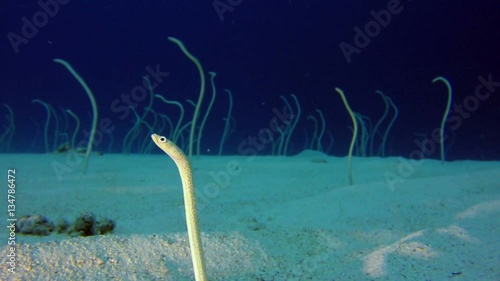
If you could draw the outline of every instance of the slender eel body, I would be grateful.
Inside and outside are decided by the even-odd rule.
[[[185,209],[190,248],[196,281],[207,281],[203,252],[198,224],[194,185],[191,166],[187,157],[179,147],[165,137],[153,133],[151,136],[155,144],[167,154],[175,163],[179,171],[182,183],[184,198]]]

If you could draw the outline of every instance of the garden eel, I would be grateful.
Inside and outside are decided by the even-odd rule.
[[[155,144],[167,154],[175,163],[179,171],[182,183],[186,216],[187,227],[191,254],[196,281],[207,281],[202,247],[198,225],[194,185],[191,165],[187,157],[179,147],[165,137],[156,134],[152,134],[151,137]]]

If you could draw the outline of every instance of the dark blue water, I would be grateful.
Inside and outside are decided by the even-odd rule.
[[[438,142],[431,135],[440,126],[447,99],[446,87],[442,82],[431,83],[436,76],[446,77],[453,87],[453,101],[446,128],[446,156],[448,160],[465,159],[487,160],[500,158],[498,123],[500,112],[499,36],[498,1],[440,1],[318,1],[296,0],[260,1],[57,1],[5,1],[0,5],[2,66],[0,70],[1,102],[13,109],[15,132],[11,128],[6,106],[1,106],[2,152],[45,152],[44,135],[45,109],[31,100],[39,99],[52,105],[60,118],[60,127],[56,135],[54,122],[49,123],[49,141],[51,150],[69,139],[75,127],[73,119],[65,119],[64,110],[70,109],[82,120],[76,141],[84,141],[91,125],[91,106],[87,95],[65,68],[51,60],[58,58],[68,61],[85,80],[93,92],[99,108],[99,121],[105,119],[111,123],[112,132],[104,132],[93,150],[123,153],[123,140],[137,118],[116,108],[124,105],[123,95],[131,95],[134,87],[143,85],[142,75],[154,76],[148,68],[164,73],[153,92],[181,102],[186,109],[186,122],[192,119],[193,107],[184,100],[197,100],[200,82],[196,67],[167,36],[177,37],[201,63],[205,72],[216,71],[217,97],[204,129],[201,150],[202,154],[217,154],[228,109],[228,97],[223,89],[230,89],[234,97],[233,117],[236,121],[234,129],[224,146],[223,154],[273,154],[273,145],[265,141],[265,132],[277,142],[281,133],[272,129],[276,110],[283,111],[284,103],[281,94],[295,107],[290,94],[294,93],[300,102],[302,114],[290,137],[287,154],[294,154],[312,146],[314,124],[309,114],[320,120],[316,110],[321,110],[325,119],[325,132],[320,149],[334,155],[346,155],[351,138],[352,121],[334,88],[342,88],[353,110],[370,118],[374,127],[384,111],[384,103],[375,90],[383,91],[399,109],[399,115],[387,136],[385,154],[411,157],[416,151],[430,158],[439,158]],[[374,137],[374,150],[357,148],[357,155],[377,155],[383,135],[393,114],[390,112]],[[147,151],[142,144],[152,131],[143,125],[135,137],[129,153],[159,152],[156,148]],[[153,110],[170,116],[175,126],[179,110],[155,100]],[[147,96],[131,103],[141,116],[149,102]],[[207,87],[201,114],[203,118],[211,96],[211,88],[207,74]],[[146,114],[145,121],[155,130],[153,114]],[[427,148],[418,144],[426,138]],[[161,134],[170,135],[169,129],[165,129]]]

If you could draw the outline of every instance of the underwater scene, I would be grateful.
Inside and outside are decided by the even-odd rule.
[[[445,280],[500,281],[500,6],[499,1],[428,1],[406,0],[362,1],[285,0],[267,1],[230,0],[186,1],[7,0],[0,3],[1,56],[0,79],[0,185],[1,189],[0,280],[99,280],[342,281],[346,280],[393,281],[440,281]]]

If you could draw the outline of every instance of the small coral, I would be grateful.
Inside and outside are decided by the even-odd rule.
[[[93,230],[94,234],[99,235],[105,234],[113,231],[116,225],[115,221],[105,218],[101,220],[97,220],[94,225]]]
[[[59,234],[66,232],[69,228],[70,226],[70,224],[67,220],[63,219],[60,219],[56,222],[55,227],[55,231]]]
[[[75,236],[88,236],[106,234],[104,233],[112,232],[115,227],[116,223],[111,219],[103,218],[96,219],[95,214],[91,213],[84,213],[76,218],[73,228],[70,231],[70,235]]]
[[[39,215],[28,215],[18,218],[16,225],[16,232],[21,234],[45,236],[49,235],[54,231],[59,234],[66,233],[72,236],[85,236],[100,235],[112,232],[116,226],[116,222],[112,219],[99,217],[97,219],[95,214],[90,212],[85,212],[76,218],[73,224],[70,224],[66,219],[60,219],[55,223],[48,220],[45,216]]]
[[[33,235],[46,236],[50,234],[54,229],[54,224],[48,220],[45,216],[39,215],[27,215],[19,218],[16,223],[16,232],[23,234]]]
[[[90,236],[94,234],[93,233],[92,229],[95,221],[95,215],[92,213],[83,213],[83,214],[76,218],[73,228],[71,232],[72,235],[86,236]]]

